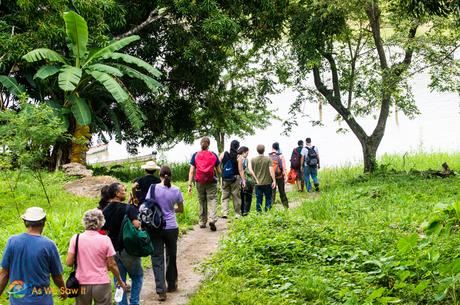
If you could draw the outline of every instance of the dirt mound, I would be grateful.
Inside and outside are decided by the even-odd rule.
[[[67,183],[64,187],[67,191],[76,195],[85,197],[96,198],[100,196],[100,192],[103,186],[116,182],[120,182],[116,178],[109,176],[94,176],[90,177],[85,177],[81,179]]]

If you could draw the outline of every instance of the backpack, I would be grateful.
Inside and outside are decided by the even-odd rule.
[[[235,176],[236,174],[235,162],[230,157],[229,153],[225,152],[222,164],[223,164],[222,169],[222,178],[224,181],[228,181],[232,182],[236,180]]]
[[[270,153],[269,155],[273,163],[274,172],[275,174],[275,178],[279,178],[283,177],[283,172],[282,161],[278,153]]]
[[[316,154],[315,146],[310,147],[312,148],[306,147],[308,151],[305,162],[305,165],[312,167],[316,167],[318,163],[317,152]]]
[[[121,230],[121,234],[124,248],[129,255],[137,257],[143,257],[152,255],[154,251],[150,238],[147,232],[142,230],[135,228],[128,216],[129,215],[125,215],[122,223]],[[128,205],[127,209],[130,207]]]
[[[166,225],[166,221],[164,217],[163,213],[158,203],[155,198],[155,192],[156,184],[151,186],[151,199],[146,199],[142,204],[139,209],[139,217],[141,221],[142,228],[148,232],[152,232],[159,231],[164,229]]]
[[[301,154],[298,150],[298,148],[295,148],[292,153],[291,156],[290,163],[291,161],[291,168],[296,169],[300,169],[301,165]]]
[[[201,184],[208,184],[214,182],[214,168],[216,164],[217,158],[213,152],[207,151],[201,151],[196,153],[195,158],[195,166],[196,168],[195,181]]]

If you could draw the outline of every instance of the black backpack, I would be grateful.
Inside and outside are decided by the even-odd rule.
[[[306,147],[308,151],[306,160],[305,161],[306,165],[312,167],[316,167],[318,164],[318,159],[317,154],[315,148],[315,146],[310,147],[312,148]]]
[[[298,150],[298,148],[295,148],[292,153],[291,156],[290,163],[291,161],[291,168],[296,169],[300,169],[301,165],[301,154]]]
[[[151,199],[146,199],[142,204],[139,209],[139,217],[141,221],[142,228],[147,231],[152,232],[162,230],[165,228],[166,224],[163,213],[158,203],[155,198],[155,190],[156,184],[153,184],[150,191],[151,195]]]

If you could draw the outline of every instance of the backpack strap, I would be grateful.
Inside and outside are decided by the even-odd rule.
[[[77,268],[77,265],[78,251],[79,235],[81,234],[77,234],[75,247],[75,251],[74,266],[74,270],[78,269]]]

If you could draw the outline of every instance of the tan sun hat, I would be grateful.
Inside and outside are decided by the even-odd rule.
[[[147,163],[141,166],[142,169],[154,171],[152,170],[159,170],[160,168],[156,163],[155,161],[148,161]]]
[[[38,221],[44,219],[46,216],[46,214],[42,208],[38,207],[31,207],[27,209],[26,209],[25,213],[22,215],[21,216],[22,219],[28,221]]]

